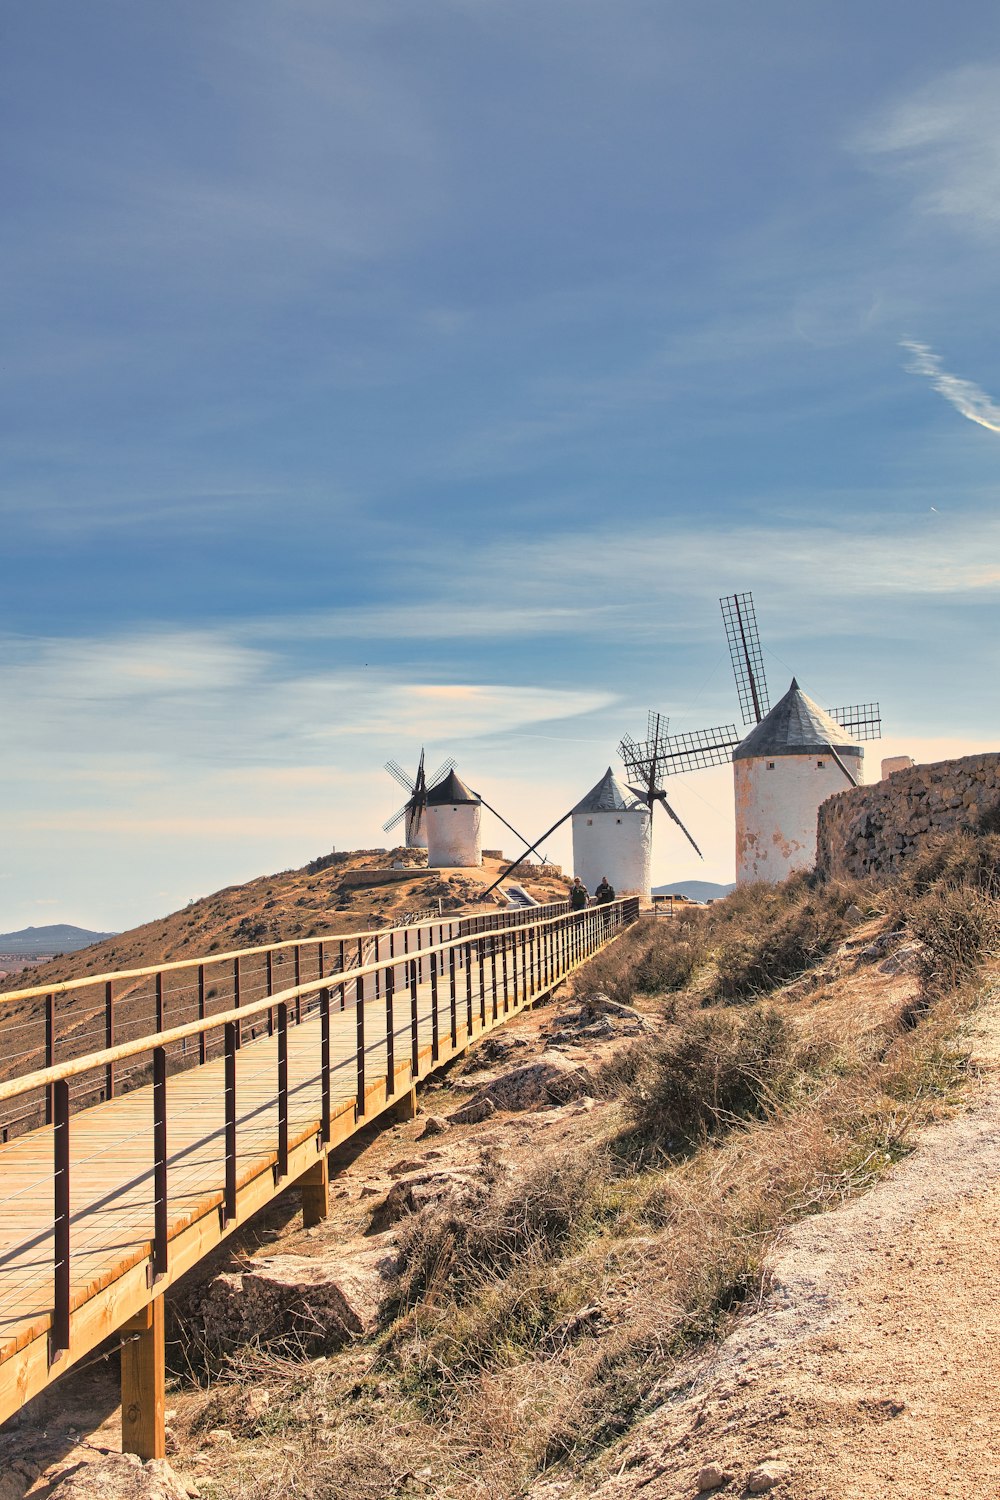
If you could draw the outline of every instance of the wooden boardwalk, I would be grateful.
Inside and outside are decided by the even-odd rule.
[[[151,1304],[162,1310],[162,1292],[250,1216],[293,1183],[302,1183],[314,1219],[325,1213],[328,1152],[386,1110],[413,1113],[416,1083],[545,993],[633,918],[632,902],[608,910],[550,918],[509,931],[450,940],[427,955],[350,971],[322,988],[317,980],[304,996],[290,990],[239,1013],[244,1039],[225,1056],[160,1077],[160,1137],[154,1127],[155,1086],[146,1085],[78,1111],[62,1123],[68,1193],[58,1236],[59,1120],[0,1145],[0,1421],[112,1334],[126,1326],[148,1331]],[[140,1410],[133,1448],[148,1455],[156,1449],[156,1422]],[[58,1337],[58,1269],[65,1271],[63,1337]],[[79,1078],[88,1058],[62,1067]],[[34,1088],[57,1069],[31,1075]],[[107,1054],[93,1054],[92,1068],[102,1067]],[[225,1018],[213,1018],[200,1026],[219,1028]],[[279,1007],[288,1025],[274,1025]],[[0,1084],[0,1098],[17,1090]],[[294,1024],[296,999],[303,1018]]]

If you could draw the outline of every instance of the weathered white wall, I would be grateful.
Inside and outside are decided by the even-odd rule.
[[[813,868],[816,858],[818,808],[828,797],[847,789],[850,785],[831,754],[819,751],[813,754],[776,756],[770,770],[768,760],[755,758],[734,760],[736,831],[736,877],[737,885],[755,881],[779,882],[795,871]],[[864,778],[863,755],[837,750],[844,763],[860,783]]]
[[[464,803],[455,805],[429,805],[425,813],[429,867],[465,867],[482,866],[481,827],[481,805]]]
[[[574,814],[572,819],[573,869],[592,895],[605,874],[618,895],[634,891],[648,894],[650,886],[651,823],[649,808],[621,812],[603,811]]]

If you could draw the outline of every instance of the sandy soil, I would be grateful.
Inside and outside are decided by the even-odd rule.
[[[685,1378],[636,1433],[616,1475],[589,1493],[604,1500],[653,1500],[696,1495],[701,1468],[714,1463],[731,1476],[714,1494],[765,1492],[798,1500],[1000,1497],[1000,992],[997,985],[970,1024],[969,1037],[982,1078],[966,1112],[923,1133],[917,1150],[871,1193],[835,1212],[804,1221],[788,1232],[773,1254],[771,1291],[759,1312],[743,1320],[727,1341],[685,1372]],[[535,1486],[532,1500],[581,1493],[578,1483],[554,1481]]]

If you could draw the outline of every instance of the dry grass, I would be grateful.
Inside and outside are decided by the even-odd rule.
[[[216,1495],[334,1497],[417,1495],[493,1500],[521,1495],[542,1470],[591,1464],[668,1392],[687,1351],[724,1330],[737,1311],[766,1291],[766,1255],[780,1227],[862,1192],[910,1148],[916,1128],[955,1102],[968,1070],[957,1027],[975,998],[981,964],[996,949],[998,908],[989,873],[994,834],[970,848],[935,853],[936,870],[890,892],[813,890],[806,881],[741,894],[691,922],[636,929],[589,967],[589,983],[622,999],[661,989],[664,1028],[652,1044],[646,1037],[602,1073],[601,1089],[614,1103],[601,1134],[582,1116],[575,1150],[536,1156],[492,1183],[483,1201],[467,1215],[424,1209],[401,1227],[402,1270],[378,1339],[320,1362],[281,1364],[248,1350],[233,1356],[227,1376],[200,1399],[199,1427],[228,1426],[241,1440]],[[838,945],[851,901],[870,911],[874,902],[925,946],[919,994],[862,962],[842,960],[835,985],[807,994],[751,998]],[[678,992],[673,977],[690,957],[694,987]],[[735,953],[741,954],[740,1010],[731,1008]],[[264,1384],[271,1399],[255,1417],[248,1393]]]

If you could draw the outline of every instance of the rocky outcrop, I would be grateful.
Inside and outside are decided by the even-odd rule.
[[[442,1168],[410,1173],[397,1180],[382,1201],[372,1211],[369,1232],[375,1234],[383,1232],[401,1219],[426,1207],[446,1204],[449,1208],[457,1210],[467,1207],[481,1198],[484,1192],[482,1181],[469,1172],[454,1168]]]
[[[165,1460],[151,1460],[145,1464],[135,1455],[110,1453],[74,1469],[66,1478],[59,1481],[47,1492],[51,1500],[190,1500],[198,1495],[198,1490],[184,1482]]]
[[[893,873],[934,834],[979,826],[981,819],[1000,805],[1000,753],[988,753],[898,771],[879,783],[857,787],[829,798],[819,809],[816,871],[828,878]]]
[[[339,1246],[328,1256],[278,1255],[256,1259],[242,1271],[221,1273],[208,1286],[199,1308],[206,1341],[211,1350],[222,1352],[251,1341],[265,1346],[292,1342],[310,1354],[337,1347],[373,1328],[388,1282],[398,1269],[394,1253],[384,1245],[365,1240]]]
[[[536,1059],[491,1080],[482,1087],[463,1110],[474,1112],[488,1102],[498,1111],[520,1111],[561,1104],[594,1092],[594,1081],[586,1066],[553,1050],[546,1050]]]

